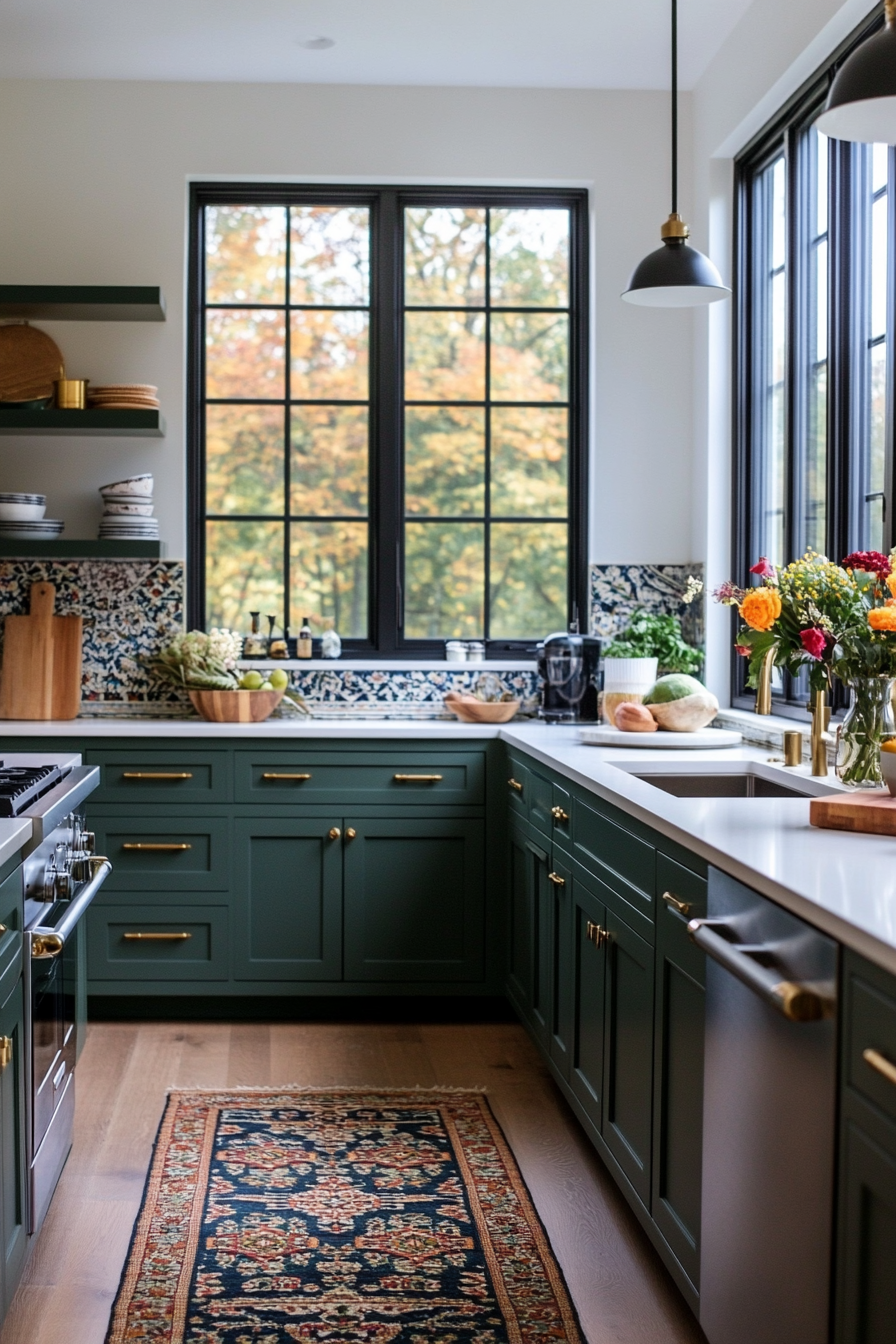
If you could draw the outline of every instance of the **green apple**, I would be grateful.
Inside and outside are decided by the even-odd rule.
[[[266,691],[274,689],[270,680],[264,680],[258,688],[263,691]]]
[[[254,690],[261,688],[263,681],[262,675],[256,670],[247,670],[240,679],[239,686],[241,689]]]
[[[272,688],[276,690],[285,690],[289,683],[288,673],[282,668],[273,669],[269,676],[269,681]]]

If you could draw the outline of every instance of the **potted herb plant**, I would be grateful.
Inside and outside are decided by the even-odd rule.
[[[639,609],[634,612],[626,629],[604,649],[604,670],[603,717],[608,724],[615,724],[615,711],[620,703],[640,703],[644,694],[652,687],[658,675],[677,672],[692,675],[699,671],[703,660],[702,652],[684,641],[679,617],[672,614],[661,614]]]

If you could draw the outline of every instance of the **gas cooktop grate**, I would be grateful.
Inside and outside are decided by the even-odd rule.
[[[30,804],[63,778],[63,771],[58,766],[48,765],[41,767],[12,767],[0,766],[0,816],[9,817],[18,815],[27,808]]]

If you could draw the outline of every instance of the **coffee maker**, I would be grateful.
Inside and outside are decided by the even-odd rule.
[[[596,722],[598,718],[598,698],[602,641],[598,637],[582,635],[572,630],[553,634],[537,645],[537,670],[542,681],[541,702],[537,716],[550,723]]]

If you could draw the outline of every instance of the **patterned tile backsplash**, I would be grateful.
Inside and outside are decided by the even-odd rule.
[[[145,661],[182,628],[184,619],[185,569],[183,561],[8,560],[0,562],[0,615],[28,610],[31,584],[48,581],[57,585],[56,609],[59,614],[82,613],[85,624],[82,683],[82,714],[89,716],[191,716],[190,702],[175,688],[154,678]],[[346,716],[420,718],[448,717],[441,701],[448,690],[471,690],[488,667],[392,670],[342,668],[335,662],[332,668],[291,671],[291,688],[301,693],[316,717]],[[591,571],[591,632],[607,636],[618,632],[636,607],[679,613],[686,637],[696,645],[703,642],[703,599],[688,606],[681,602],[688,576],[702,577],[702,565],[593,565]],[[537,697],[538,679],[534,669],[500,672],[503,684],[531,708]]]

